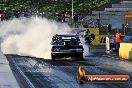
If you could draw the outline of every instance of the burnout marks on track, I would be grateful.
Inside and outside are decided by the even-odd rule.
[[[36,88],[46,88],[44,87],[51,88],[57,88],[57,84],[56,86],[53,82],[51,85],[51,81],[45,76],[41,73],[39,72],[25,72],[24,74],[29,78]],[[50,85],[49,86],[49,84],[50,84]]]
[[[49,60],[42,62],[45,63],[49,64],[53,66],[80,66],[78,65],[87,66],[94,66],[96,65],[91,63],[87,60],[79,61],[47,61]]]
[[[95,66],[95,63],[91,63],[90,60],[85,60],[85,59],[80,61],[76,61],[66,60],[55,60],[57,61],[48,60],[40,58],[31,57],[27,56],[26,56],[12,55],[6,55],[8,59],[9,58],[13,58],[16,60],[14,61],[21,64],[21,62],[28,63],[29,60],[30,62],[34,60],[39,63],[38,64],[40,63],[43,64],[48,64],[54,66],[80,66],[78,65],[87,66]]]

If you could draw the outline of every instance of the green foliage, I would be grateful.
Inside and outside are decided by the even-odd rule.
[[[1,9],[12,10],[17,10],[21,9],[30,10],[31,8],[35,8],[40,9],[47,12],[52,16],[54,16],[56,12],[60,12],[62,10],[66,11],[70,13],[71,13],[72,2],[72,0],[6,0],[0,0],[0,7]],[[90,11],[100,7],[106,4],[111,2],[111,0],[74,0],[73,1],[74,1],[74,12],[81,14],[88,14]]]

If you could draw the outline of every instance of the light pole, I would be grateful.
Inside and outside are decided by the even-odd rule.
[[[73,21],[74,9],[73,6],[74,8],[73,4],[73,0],[72,1],[72,19]]]
[[[73,26],[73,21],[74,9],[73,0],[72,1],[72,28]]]

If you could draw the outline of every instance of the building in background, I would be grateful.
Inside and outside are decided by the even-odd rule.
[[[122,28],[122,24],[126,24],[126,20],[125,17],[128,13],[128,12],[132,11],[132,1],[129,1],[125,0],[123,1],[122,1],[118,4],[112,4],[112,7],[110,8],[105,8],[105,10],[103,11],[92,11],[92,13],[94,17],[92,17],[96,20],[98,20],[99,24],[102,25],[106,25],[111,24],[113,28],[118,28],[116,27],[121,28]],[[130,26],[132,26],[132,21],[129,21]]]

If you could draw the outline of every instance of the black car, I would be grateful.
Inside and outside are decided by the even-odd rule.
[[[83,58],[83,47],[78,36],[74,35],[55,35],[54,37],[53,35],[52,41],[51,45],[52,43],[51,56],[53,61],[54,59],[55,61],[56,57],[60,58],[67,57],[65,58],[69,57],[73,57],[77,59],[78,60],[84,59]]]

